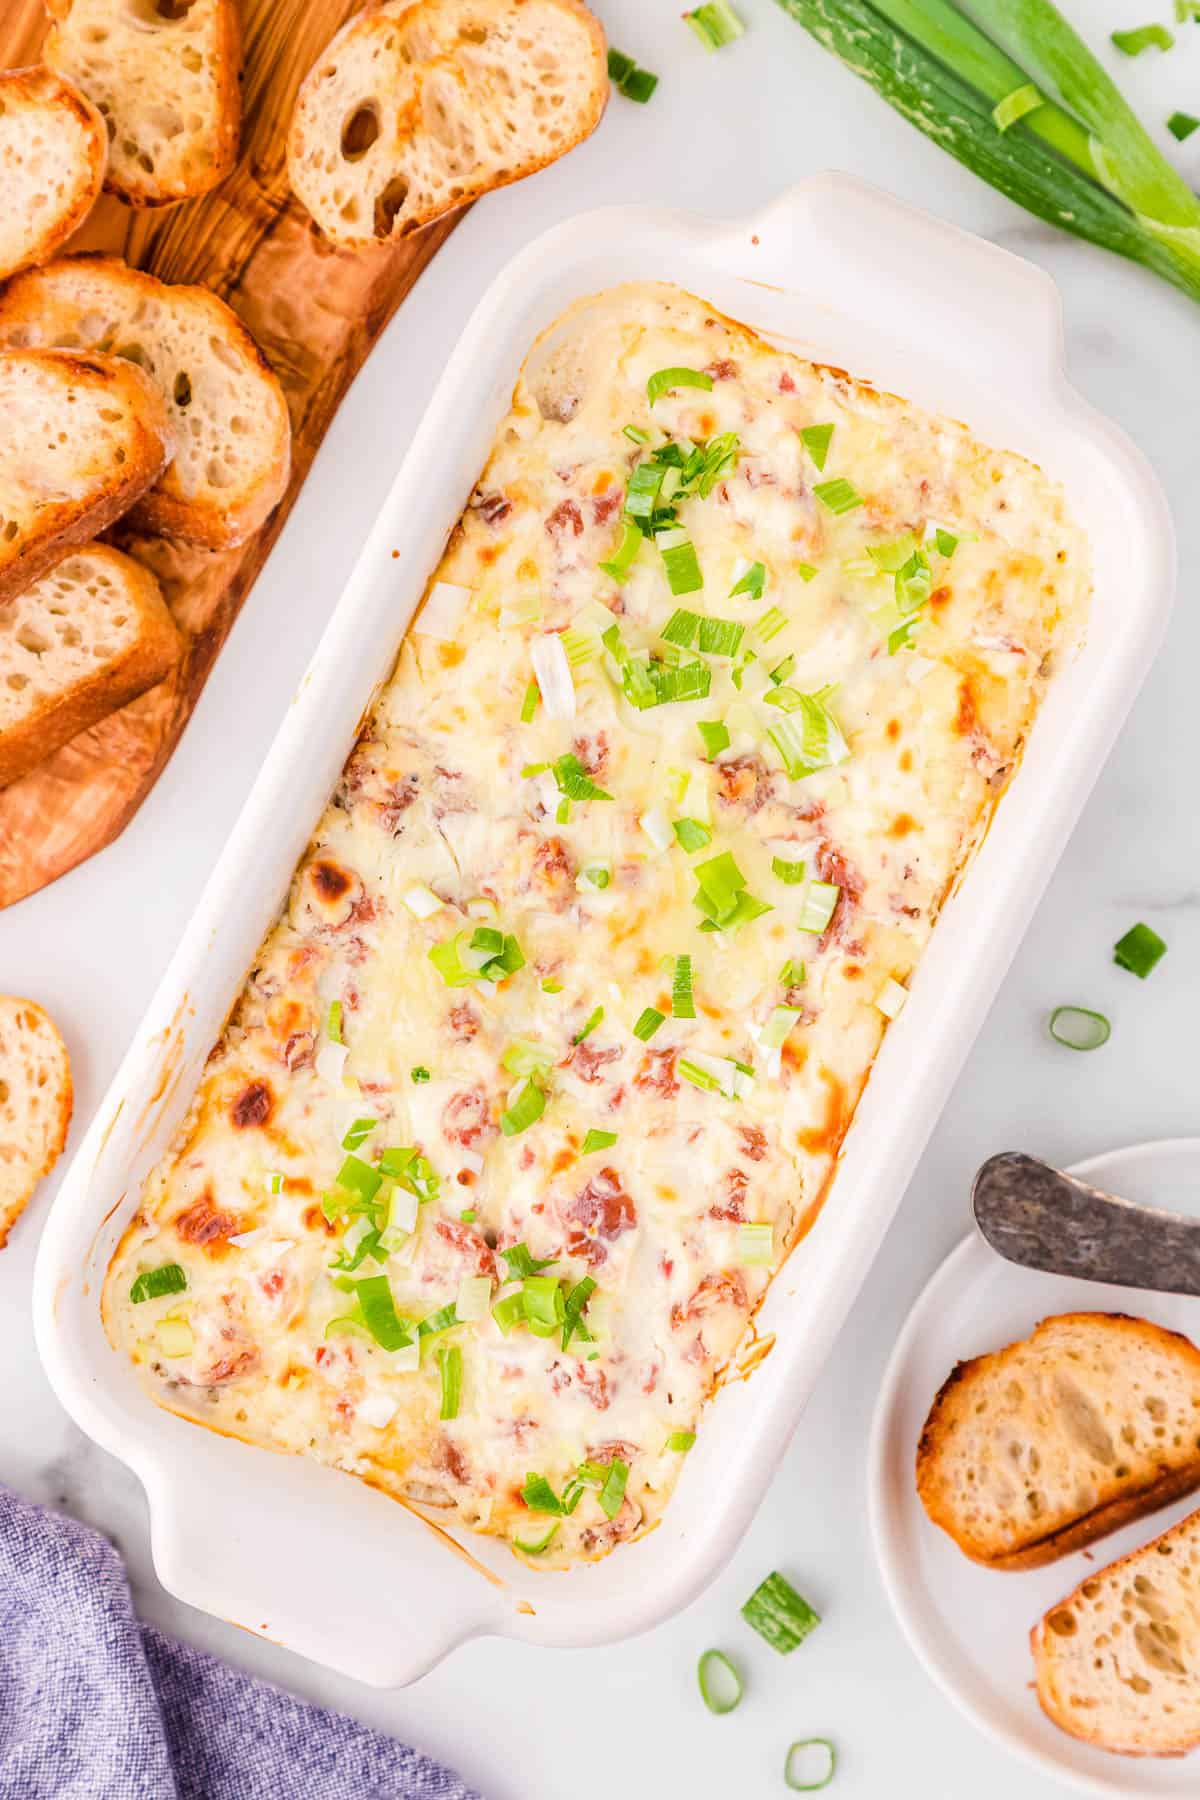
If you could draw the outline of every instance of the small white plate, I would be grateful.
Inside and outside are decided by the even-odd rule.
[[[981,1730],[1045,1772],[1088,1794],[1195,1797],[1200,1791],[1200,1755],[1164,1760],[1113,1756],[1091,1748],[1058,1730],[1041,1712],[1033,1688],[1028,1632],[1040,1615],[1092,1572],[1150,1539],[1200,1505],[1196,1494],[1045,1568],[1026,1572],[991,1572],[972,1563],[928,1520],[917,1497],[914,1478],[915,1448],[930,1402],[955,1363],[1025,1337],[1045,1316],[1073,1310],[1120,1311],[1142,1316],[1200,1341],[1200,1300],[1026,1272],[1001,1260],[973,1233],[941,1265],[913,1307],[889,1363],[874,1419],[868,1462],[868,1496],[872,1532],[882,1575],[897,1617],[920,1661],[947,1695]],[[1200,1139],[1180,1139],[1127,1147],[1078,1163],[1073,1171],[1129,1199],[1192,1213],[1200,1213]]]

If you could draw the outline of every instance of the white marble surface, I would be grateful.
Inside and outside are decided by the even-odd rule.
[[[1182,580],[1171,636],[1072,840],[758,1519],[729,1569],[687,1613],[637,1642],[590,1652],[555,1653],[486,1641],[469,1646],[415,1688],[391,1695],[365,1690],[170,1601],[152,1575],[143,1493],[130,1473],[83,1440],[55,1403],[32,1351],[28,1294],[35,1241],[54,1186],[42,1192],[0,1262],[0,1323],[6,1366],[0,1389],[0,1479],[99,1524],[122,1546],[144,1615],[238,1663],[416,1741],[453,1762],[493,1800],[607,1800],[615,1781],[626,1794],[775,1795],[785,1744],[815,1731],[839,1741],[843,1800],[892,1794],[1007,1800],[1015,1785],[1028,1800],[1064,1793],[974,1734],[915,1665],[888,1610],[872,1561],[863,1507],[864,1442],[874,1393],[893,1338],[920,1284],[966,1227],[967,1179],[984,1154],[1015,1145],[1064,1161],[1126,1141],[1192,1132],[1200,1122],[1194,999],[1200,985],[1200,710],[1196,698],[1200,629],[1192,576],[1200,557],[1200,451],[1195,402],[1200,309],[1131,267],[1039,226],[923,141],[766,0],[738,0],[751,29],[740,45],[707,58],[678,20],[679,0],[602,0],[611,39],[665,77],[650,107],[614,100],[596,137],[559,166],[478,206],[440,254],[345,403],[271,562],[252,593],[169,771],[117,846],[0,919],[0,991],[33,992],[62,1022],[76,1067],[77,1127],[92,1114],[228,831],[445,357],[483,284],[529,236],[579,209],[631,197],[733,216],[822,165],[849,169],[1034,259],[1053,273],[1064,296],[1071,377],[1144,446],[1166,486],[1179,526]],[[827,1619],[817,1637],[788,1662],[759,1647],[737,1620],[737,1606],[762,1574],[778,1563],[794,1570]],[[1200,26],[1183,26],[1175,52],[1120,64],[1119,75],[1155,121],[1176,107],[1200,112]],[[711,1720],[693,1692],[696,1654],[713,1642],[744,1651],[751,1692],[734,1718]],[[1058,1001],[1085,1001],[1112,1015],[1112,1043],[1095,1057],[1074,1057],[1046,1041],[1043,1016]],[[1110,944],[1137,917],[1152,923],[1170,942],[1169,959],[1146,986],[1110,967]],[[1073,13],[1095,35],[1154,16],[1154,6],[1074,0]],[[1200,135],[1173,154],[1200,182]]]

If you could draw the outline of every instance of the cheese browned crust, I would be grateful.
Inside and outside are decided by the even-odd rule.
[[[1077,640],[1088,589],[1086,548],[1055,487],[1030,463],[976,443],[965,428],[778,350],[675,288],[625,287],[574,308],[533,351],[489,461],[433,579],[468,590],[461,619],[446,624],[446,589],[417,617],[211,1061],[173,1149],[152,1175],[105,1285],[107,1327],[164,1405],[255,1443],[316,1457],[479,1530],[537,1543],[554,1521],[521,1498],[531,1471],[562,1497],[580,1465],[629,1468],[623,1499],[588,1484],[539,1564],[593,1557],[656,1523],[683,1462],[671,1436],[691,1431],[781,1259],[805,1237],[829,1180],[892,1008],[1015,765],[1055,660]],[[418,1323],[456,1301],[463,1278],[493,1277],[490,1306],[512,1289],[502,1251],[520,1243],[570,1290],[594,1279],[586,1340],[478,1319],[424,1338],[420,1368],[358,1327],[354,1280],[386,1278],[399,1317]],[[667,440],[704,443],[733,432],[736,454],[706,494],[678,504],[704,576],[704,592],[673,599],[657,546],[644,542],[623,585],[598,568],[617,553],[630,471]],[[353,1154],[371,1166],[386,1148],[419,1148],[437,1181],[415,1220],[334,1282],[329,1264],[364,1233],[337,1186],[345,1133],[359,1116],[379,1122]],[[676,605],[746,624],[736,658],[681,652],[712,671],[708,696],[635,709],[598,637],[615,623],[626,652],[665,654],[660,635]],[[764,700],[784,659],[782,690],[824,697],[849,745],[844,761],[792,780],[767,732],[783,715]],[[913,533],[931,570],[913,646],[888,654],[895,580],[866,554]],[[428,952],[483,925],[517,940],[525,964],[450,987]],[[735,929],[703,932],[696,868],[727,851],[765,912]],[[574,717],[521,716],[535,665],[564,627],[575,631]],[[547,1105],[529,1128],[509,1135],[501,1116],[520,1101],[514,1039],[538,1046]],[[826,930],[801,930],[806,885],[781,880],[773,859],[797,857],[839,896]],[[526,772],[571,754],[606,796],[561,803],[553,771]],[[187,1290],[134,1303],[137,1273],[176,1261]],[[679,386],[649,405],[647,377],[678,365],[707,372],[712,389]],[[462,1351],[458,1416],[442,1420],[439,1348]],[[673,958],[691,956],[696,1017],[671,1017]],[[844,476],[865,502],[837,515],[813,491]],[[757,1039],[779,1005],[798,1013],[780,1053]],[[798,433],[817,423],[835,426],[822,472]],[[681,816],[707,823],[711,844],[689,850],[670,833]],[[732,742],[710,762],[696,722],[725,720]],[[746,1223],[770,1226],[769,1264],[746,1259]],[[766,594],[729,596],[748,562],[766,566]],[[668,1016],[649,1042],[631,1029],[646,1006]],[[774,605],[786,622],[767,642],[751,628]],[[584,1154],[588,1129],[618,1134],[615,1143]],[[686,1063],[720,1087],[692,1085]]]

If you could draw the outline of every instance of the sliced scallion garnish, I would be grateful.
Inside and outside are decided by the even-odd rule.
[[[419,1085],[431,1081],[431,1074],[428,1068],[422,1065],[415,1065],[410,1072],[410,1077],[413,1083]]]
[[[740,1263],[750,1266],[769,1265],[774,1261],[774,1248],[773,1225],[769,1223],[741,1223],[738,1229],[738,1253]]]
[[[513,1540],[515,1548],[528,1555],[539,1555],[548,1549],[560,1529],[559,1523],[555,1522],[550,1526],[545,1534],[541,1539],[534,1541]]]
[[[538,1274],[550,1266],[555,1258],[535,1259],[523,1241],[501,1251],[512,1277],[521,1279]]]
[[[510,1103],[500,1115],[500,1127],[505,1136],[519,1135],[543,1116],[547,1102],[547,1095],[544,1088],[535,1077],[529,1076],[524,1080]]]
[[[775,1649],[783,1654],[790,1652],[820,1624],[820,1617],[779,1571],[774,1571],[760,1584],[741,1609],[743,1618]]]
[[[675,958],[672,986],[672,1016],[676,1018],[694,1019],[696,1015],[692,983],[692,963],[690,955],[680,955]]]
[[[326,1033],[331,1042],[338,1044],[343,1044],[342,1027],[343,1008],[341,1001],[335,1000],[330,1003],[327,1014]]]
[[[701,1654],[697,1671],[699,1689],[705,1705],[713,1714],[722,1715],[732,1712],[742,1700],[744,1690],[741,1675],[731,1659],[720,1650],[710,1649]]]
[[[617,1516],[623,1502],[629,1473],[629,1466],[619,1458],[614,1457],[608,1467],[608,1473],[599,1495],[599,1503],[607,1518],[611,1520]]]
[[[803,427],[800,432],[801,439],[813,463],[819,472],[824,470],[829,449],[835,428],[832,423]]]
[[[814,484],[813,492],[820,502],[833,514],[840,516],[863,505],[865,501],[848,479],[841,477],[830,481]]]
[[[1152,23],[1140,27],[1114,31],[1110,34],[1112,43],[1124,56],[1135,57],[1151,46],[1166,52],[1171,49],[1175,42],[1173,34],[1162,24]]]
[[[751,563],[731,588],[729,596],[731,598],[744,594],[756,600],[763,598],[766,585],[766,567],[760,560]]]
[[[688,1430],[673,1431],[667,1439],[666,1450],[685,1455],[694,1445],[696,1441],[696,1434]]]
[[[598,564],[599,568],[620,585],[627,580],[643,540],[643,534],[631,519],[627,518],[623,521],[622,539],[613,557]]]
[[[1114,945],[1114,963],[1144,980],[1167,952],[1167,944],[1152,928],[1143,923],[1137,923]]]
[[[836,765],[849,758],[849,747],[835,718],[821,699],[816,695],[796,694],[797,706],[768,729],[768,735],[779,752],[789,778],[794,780]]]
[[[583,1042],[604,1019],[604,1008],[602,1004],[595,1007],[579,1031],[571,1039],[572,1045],[577,1045]]]
[[[713,378],[703,371],[677,366],[660,369],[649,377],[647,384],[647,398],[652,407],[661,395],[676,388],[687,387],[709,390],[713,388]]]
[[[1091,1051],[1103,1046],[1111,1036],[1111,1025],[1106,1016],[1094,1010],[1071,1005],[1062,1005],[1054,1009],[1049,1016],[1048,1027],[1051,1037],[1060,1044],[1075,1051]]]
[[[1200,128],[1200,118],[1180,111],[1175,111],[1167,118],[1167,128],[1175,139],[1180,142],[1184,142],[1195,132]]]
[[[803,1792],[819,1791],[829,1785],[833,1779],[836,1767],[836,1751],[832,1742],[824,1737],[795,1741],[789,1748],[785,1759],[784,1776],[785,1785],[792,1791]]]
[[[532,680],[527,686],[520,711],[520,722],[527,723],[532,721],[540,700],[539,688],[536,680]]]
[[[674,821],[673,828],[676,838],[685,851],[690,854],[710,844],[712,834],[708,826],[697,820],[685,817]]]
[[[368,1117],[354,1119],[342,1140],[342,1149],[349,1151],[357,1149],[375,1129],[378,1123],[376,1119]]]
[[[180,1264],[172,1262],[141,1272],[132,1283],[130,1290],[130,1302],[137,1303],[185,1291],[188,1285],[186,1273]]]
[[[411,1342],[411,1327],[397,1313],[389,1283],[386,1274],[362,1279],[355,1286],[356,1297],[363,1321],[374,1340],[385,1350],[394,1351]]]
[[[746,27],[726,0],[706,0],[705,4],[683,14],[683,18],[698,38],[706,50],[715,51],[734,41],[744,33]]]
[[[648,1041],[665,1021],[665,1015],[653,1007],[648,1006],[642,1011],[633,1027],[634,1036],[644,1042]]]
[[[618,50],[610,46],[607,57],[607,69],[610,78],[622,96],[643,104],[650,99],[657,85],[658,77],[637,65],[634,60]]]
[[[656,540],[661,553],[663,565],[672,594],[678,596],[700,591],[704,584],[694,545],[683,529],[673,529],[659,533]]]
[[[696,724],[702,739],[707,759],[711,761],[730,745],[731,739],[727,726],[722,721],[703,721]]]
[[[437,1357],[441,1380],[441,1400],[439,1419],[446,1421],[455,1419],[458,1415],[461,1398],[462,1374],[462,1352],[460,1346],[441,1346],[437,1352]]]
[[[583,1142],[581,1154],[589,1155],[610,1147],[618,1141],[618,1136],[616,1132],[594,1128],[589,1128]]]

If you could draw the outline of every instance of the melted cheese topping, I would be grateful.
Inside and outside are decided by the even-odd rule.
[[[1018,758],[1058,647],[1076,640],[1088,588],[1085,548],[1056,488],[1028,461],[981,446],[961,427],[780,351],[673,288],[625,288],[574,309],[535,350],[434,581],[448,583],[417,618],[209,1065],[174,1147],[152,1176],[105,1285],[105,1320],[160,1402],[199,1421],[275,1449],[311,1455],[480,1530],[536,1543],[552,1522],[521,1498],[531,1470],[562,1496],[580,1464],[629,1469],[623,1498],[587,1485],[539,1564],[593,1557],[655,1523],[683,1462],[671,1435],[693,1431],[774,1270],[814,1220],[880,1040],[896,1001]],[[787,621],[766,646],[748,633],[736,657],[704,656],[712,687],[704,699],[633,708],[596,637],[614,621],[630,654],[657,653],[674,604],[655,543],[644,542],[623,585],[598,569],[617,552],[630,471],[665,441],[703,443],[736,433],[736,459],[710,490],[678,503],[705,585],[682,605],[750,625],[773,605]],[[386,1147],[419,1147],[438,1191],[337,1285],[330,1267],[372,1222],[337,1210],[343,1134],[362,1115],[379,1121],[355,1154],[371,1165]],[[837,765],[791,780],[766,731],[775,722],[749,649],[800,693],[824,694],[850,749]],[[499,1326],[489,1309],[514,1287],[501,1251],[521,1243],[570,1289],[594,1279],[587,1338]],[[491,1278],[488,1312],[424,1341],[422,1358],[329,1323],[355,1314],[354,1281],[383,1273],[401,1318],[417,1322],[456,1302],[464,1276]],[[932,573],[914,647],[888,654],[894,583],[865,553],[912,532]],[[696,866],[727,850],[765,912],[734,930],[701,931]],[[428,952],[481,924],[517,939],[525,964],[449,987]],[[573,669],[566,717],[522,704],[564,627],[581,632],[592,654]],[[540,1047],[543,1115],[511,1136],[500,1123],[521,1081],[502,1062],[518,1038]],[[839,890],[826,930],[800,929],[806,886],[779,878],[778,855]],[[561,805],[553,771],[524,772],[570,752],[606,796]],[[138,1272],[176,1262],[187,1290],[134,1302]],[[458,1416],[442,1419],[439,1347],[462,1349]],[[677,386],[649,405],[648,376],[677,365],[708,372],[711,389]],[[691,956],[696,1017],[672,1017],[671,977],[679,954]],[[813,490],[844,476],[865,502],[837,515]],[[712,844],[690,852],[666,833],[681,815],[706,824]],[[757,1041],[779,1004],[798,1013],[780,1053]],[[800,429],[833,424],[825,469],[816,470]],[[696,721],[728,720],[730,745],[710,761]],[[751,562],[765,564],[766,594],[728,596]],[[745,1223],[769,1227],[768,1263],[746,1259]],[[650,1042],[631,1029],[647,1006],[667,1016]],[[695,1057],[722,1089],[692,1086],[683,1067]],[[588,1129],[616,1133],[616,1142],[585,1154]],[[339,1006],[345,1055],[329,1037],[331,1002]],[[947,557],[930,534],[935,523],[959,539]]]

